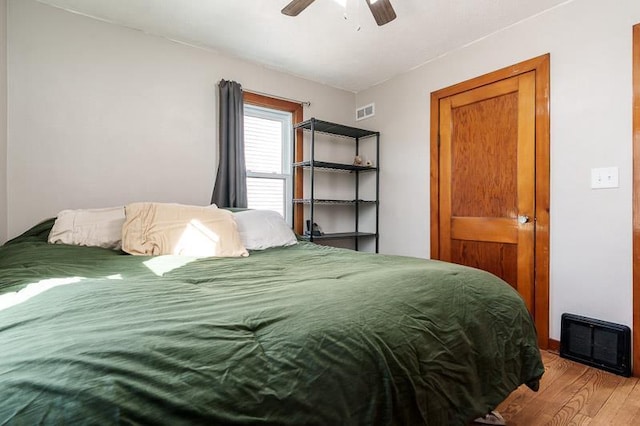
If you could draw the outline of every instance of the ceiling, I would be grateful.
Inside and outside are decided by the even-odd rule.
[[[279,12],[290,0],[37,0],[43,3],[163,37],[211,49],[220,53],[264,65],[269,68],[354,92],[366,89],[515,23],[571,0],[391,0],[398,18],[382,27],[377,26],[364,0],[317,0],[295,18],[283,15]]]

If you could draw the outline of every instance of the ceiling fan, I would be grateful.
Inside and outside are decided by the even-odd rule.
[[[395,12],[389,0],[365,0],[369,7],[378,26],[384,25],[390,22],[396,18]],[[315,0],[293,0],[283,8],[281,12],[285,15],[290,16],[296,16],[309,6]]]

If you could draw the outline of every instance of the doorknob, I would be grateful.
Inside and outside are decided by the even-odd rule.
[[[529,216],[525,215],[519,215],[518,218],[518,222],[521,224],[525,224],[529,222],[530,222],[530,220]]]

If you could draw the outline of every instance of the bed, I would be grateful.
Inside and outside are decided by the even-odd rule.
[[[200,258],[185,256],[132,256],[118,250],[46,243],[54,220],[44,221],[0,248],[0,424],[266,424],[280,425],[395,424],[462,425],[496,407],[508,394],[524,383],[536,391],[543,370],[532,320],[517,292],[489,273],[457,265],[405,257],[370,254],[305,243],[252,251],[248,257]]]

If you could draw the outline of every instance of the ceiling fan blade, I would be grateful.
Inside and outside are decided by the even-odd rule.
[[[280,11],[285,15],[290,16],[296,16],[309,6],[315,0],[293,0]]]
[[[396,18],[396,14],[389,0],[366,0],[367,3],[379,27],[392,21]]]

